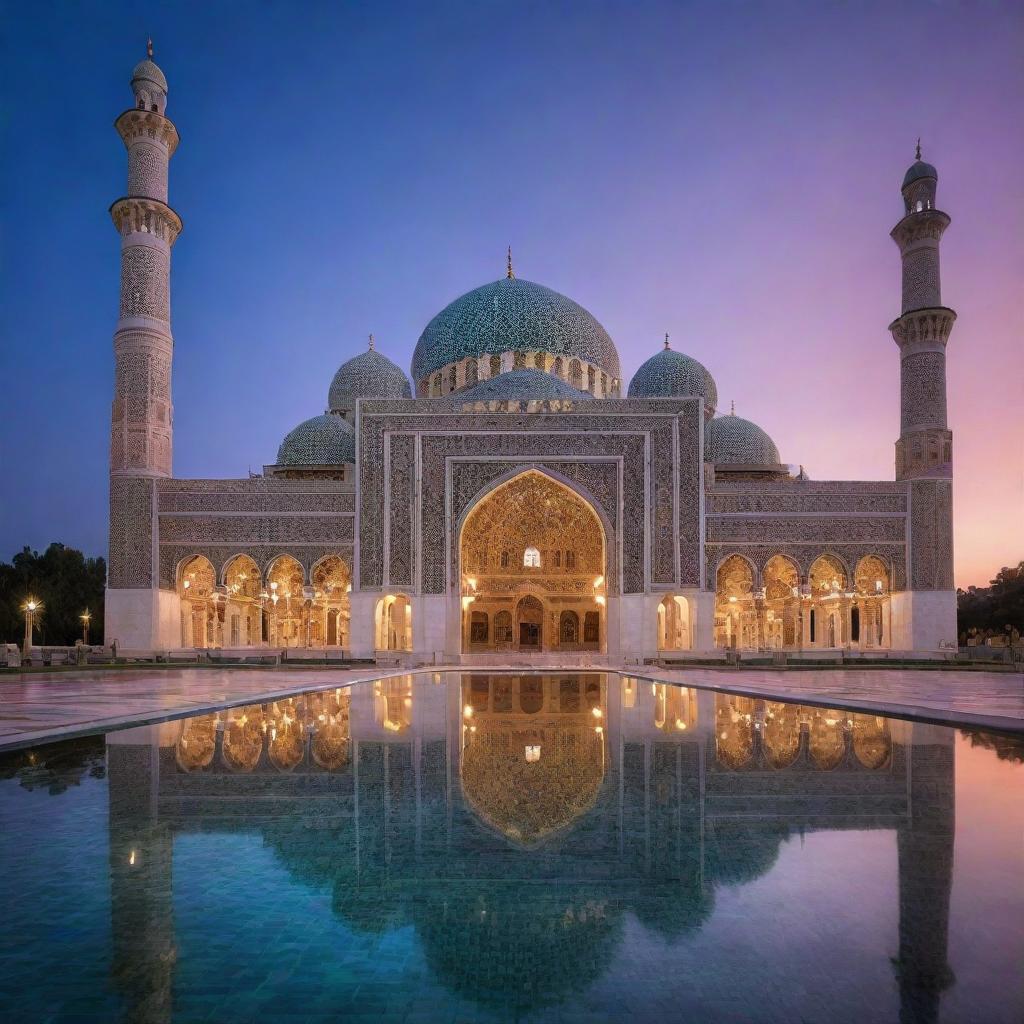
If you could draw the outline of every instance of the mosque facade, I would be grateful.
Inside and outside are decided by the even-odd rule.
[[[615,343],[592,314],[556,291],[515,276],[510,255],[505,275],[452,301],[426,325],[415,348],[410,378],[373,343],[339,368],[328,388],[326,411],[302,422],[283,439],[274,463],[243,479],[188,480],[172,472],[170,261],[183,222],[168,203],[168,166],[179,138],[166,113],[167,81],[150,54],[132,72],[133,105],[114,122],[128,152],[128,188],[110,211],[121,238],[122,272],[110,454],[110,531],[106,632],[124,650],[288,648],[289,655],[469,663],[528,658],[636,660],[733,650],[937,652],[956,642],[956,604],[952,578],[952,440],[946,417],[945,346],[956,315],[940,301],[939,244],[950,217],[936,208],[937,171],[918,156],[902,182],[903,215],[891,232],[902,261],[902,310],[888,327],[899,350],[901,427],[891,481],[817,481],[784,462],[765,429],[719,406],[716,382],[703,364],[665,344],[626,383]]]

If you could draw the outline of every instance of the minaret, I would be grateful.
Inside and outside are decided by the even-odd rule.
[[[128,151],[128,194],[114,202],[109,210],[121,238],[121,289],[119,322],[114,336],[115,380],[110,449],[110,531],[105,620],[105,642],[117,641],[122,647],[150,649],[159,644],[170,645],[177,620],[176,595],[157,588],[156,486],[158,479],[171,475],[172,451],[171,365],[173,344],[170,323],[169,279],[171,249],[182,227],[180,218],[167,204],[168,162],[178,143],[177,129],[164,115],[168,83],[153,60],[150,41],[146,58],[134,67],[131,83],[136,105],[119,116],[114,124]]]
[[[937,170],[922,160],[919,142],[915,162],[908,170],[901,185],[906,214],[890,233],[900,249],[902,264],[902,313],[889,327],[901,353],[901,434],[896,446],[896,479],[952,478],[951,433],[947,428],[945,347],[957,314],[941,304],[939,245],[951,217],[936,208]]]
[[[115,201],[109,211],[121,237],[121,282],[120,315],[114,339],[116,366],[110,453],[111,476],[167,477],[171,474],[172,442],[171,367],[173,343],[171,334],[169,289],[171,249],[183,225],[177,214],[168,205],[168,163],[178,144],[177,128],[164,116],[167,93],[167,80],[152,59],[152,41],[148,42],[146,58],[134,67],[131,83],[136,105],[116,119],[115,126],[128,151],[127,195]]]
[[[956,599],[953,587],[952,487],[952,435],[947,425],[945,347],[957,314],[941,301],[939,245],[951,217],[936,208],[937,170],[922,160],[919,141],[914,164],[907,171],[901,188],[905,214],[890,234],[900,249],[902,264],[902,312],[889,328],[900,350],[901,376],[901,433],[896,445],[896,479],[908,482],[908,576],[905,593],[893,597],[893,647],[917,651],[955,648],[957,638]]]

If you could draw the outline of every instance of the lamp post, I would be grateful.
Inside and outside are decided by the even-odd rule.
[[[86,610],[79,616],[83,624],[83,644],[88,646],[89,642],[89,628],[91,617],[91,613],[87,607]]]
[[[20,606],[25,616],[25,628],[23,646],[23,657],[30,658],[31,653],[33,629],[37,615],[41,612],[43,607],[42,602],[30,596]]]

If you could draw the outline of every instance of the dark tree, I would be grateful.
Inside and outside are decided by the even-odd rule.
[[[970,587],[966,591],[958,589],[958,630],[961,635],[975,633],[984,636],[995,634],[1011,634],[1015,630],[1019,635],[1024,633],[1024,560],[1017,565],[1002,568],[987,588]]]
[[[71,645],[82,636],[81,614],[88,608],[92,616],[89,633],[91,643],[101,643],[103,636],[103,615],[106,566],[103,558],[86,558],[81,551],[53,542],[42,555],[26,547],[12,558],[10,563],[0,563],[0,640],[20,644],[24,633],[24,615],[19,606],[30,595],[42,601],[44,608],[35,625],[34,642],[38,645]]]

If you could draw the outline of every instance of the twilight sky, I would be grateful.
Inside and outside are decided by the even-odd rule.
[[[168,111],[183,140],[171,164],[170,200],[185,222],[172,264],[176,476],[232,477],[274,461],[281,437],[302,419],[322,411],[332,372],[375,332],[379,348],[406,369],[421,329],[450,299],[503,273],[505,246],[512,243],[518,276],[550,286],[588,307],[617,342],[626,381],[664,335],[712,370],[721,400],[769,431],[786,462],[801,463],[817,479],[891,479],[899,420],[898,352],[885,327],[899,313],[900,259],[888,232],[901,215],[900,184],[917,136],[939,172],[939,205],[954,219],[942,246],[943,300],[960,314],[948,348],[949,414],[954,436],[957,585],[985,584],[1000,566],[1024,558],[1024,373],[1022,369],[1024,6],[1006,3],[557,3],[48,3],[0,3],[0,373],[4,414],[0,419],[0,557],[56,539],[96,554],[106,551],[107,452],[120,248],[106,209],[126,189],[126,155],[111,122],[132,103],[128,80],[150,33],[170,85]]]

